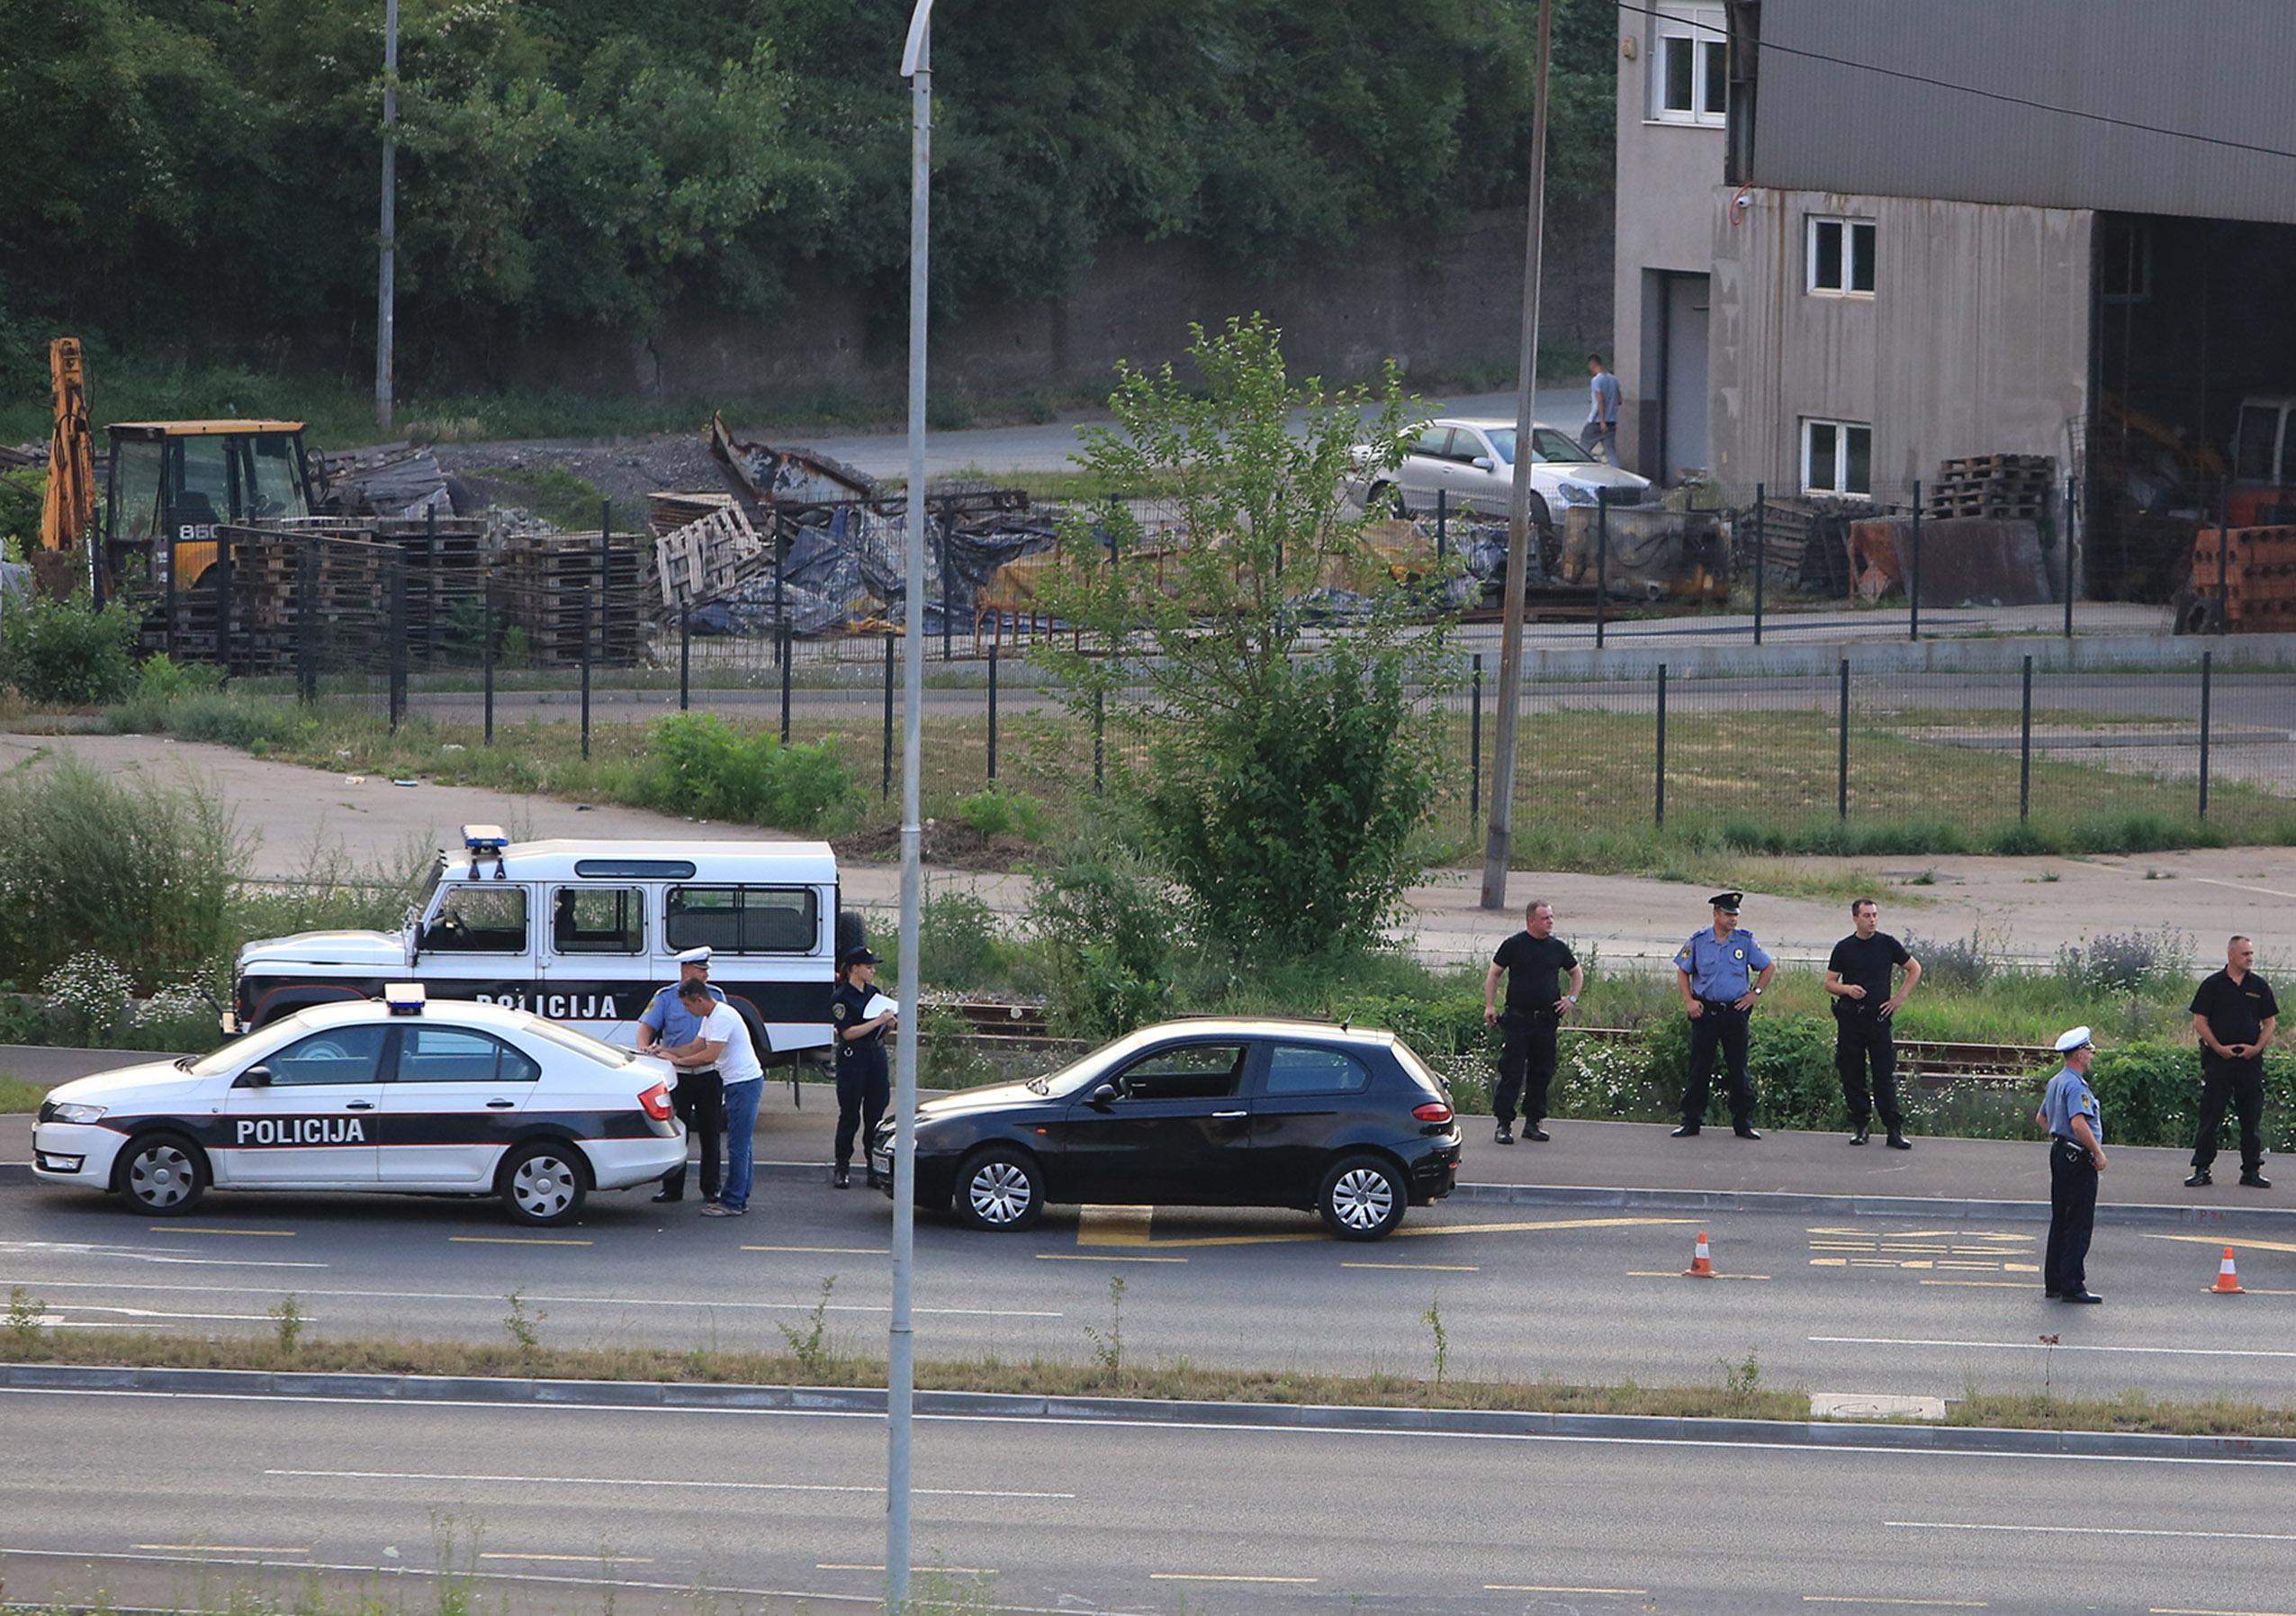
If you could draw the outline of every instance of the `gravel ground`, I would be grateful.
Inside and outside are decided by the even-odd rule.
[[[482,468],[539,469],[556,466],[589,482],[620,506],[643,513],[648,496],[659,491],[717,492],[725,485],[700,433],[685,434],[600,443],[574,440],[498,441],[437,446],[434,451],[442,468],[451,474],[465,474]]]

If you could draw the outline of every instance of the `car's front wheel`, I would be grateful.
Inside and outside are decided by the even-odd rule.
[[[122,1151],[115,1173],[114,1187],[137,1211],[152,1215],[169,1216],[188,1214],[199,1205],[212,1178],[207,1162],[197,1146],[176,1134],[156,1133],[136,1138]]]
[[[549,1226],[568,1223],[579,1215],[586,1197],[587,1178],[581,1154],[570,1146],[552,1142],[540,1142],[519,1148],[503,1163],[499,1187],[506,1210],[515,1221],[530,1225]]]
[[[1377,1156],[1360,1154],[1343,1158],[1326,1174],[1317,1205],[1326,1224],[1342,1240],[1368,1241],[1382,1238],[1399,1225],[1409,1205],[1409,1190],[1400,1170],[1391,1161]]]
[[[1041,1169],[1028,1154],[1013,1147],[996,1146],[982,1151],[968,1160],[959,1177],[955,1200],[959,1217],[974,1228],[996,1232],[1016,1232],[1031,1226],[1041,1215],[1045,1191]]]
[[[1364,496],[1363,506],[1366,513],[1375,519],[1400,519],[1408,515],[1400,488],[1394,483],[1382,480],[1373,483]]]

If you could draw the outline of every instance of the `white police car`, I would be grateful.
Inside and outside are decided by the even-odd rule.
[[[140,1214],[188,1214],[209,1188],[496,1194],[515,1220],[547,1226],[577,1217],[589,1191],[628,1188],[654,1181],[685,1160],[688,1139],[671,1107],[675,1069],[518,1010],[462,1003],[431,1009],[419,986],[392,984],[383,999],[321,1005],[290,1015],[203,1058],[143,1064],[79,1079],[53,1089],[39,1110],[32,1165],[39,1179],[116,1192]]]

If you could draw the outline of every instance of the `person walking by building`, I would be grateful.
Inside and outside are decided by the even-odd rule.
[[[700,1187],[705,1203],[715,1203],[719,1196],[721,1139],[725,1128],[722,1082],[716,1069],[680,1070],[672,1099],[675,1113],[698,1143]],[[640,1053],[665,1055],[695,1043],[701,1018],[687,1012],[679,996],[685,982],[708,982],[712,951],[705,945],[678,954],[680,982],[658,989],[637,1022],[635,1045]],[[657,1203],[674,1203],[683,1199],[688,1165],[683,1162],[662,1180],[662,1188],[652,1199]],[[711,985],[709,995],[723,1003],[725,993]]]
[[[2090,1029],[2083,1025],[2063,1033],[2054,1044],[2063,1064],[2048,1085],[2034,1121],[2049,1134],[2051,1217],[2043,1268],[2045,1296],[2069,1303],[2093,1304],[2102,1300],[2085,1283],[2085,1260],[2092,1237],[2099,1178],[2106,1164],[2100,1108],[2086,1079],[2096,1053]]]
[[[1618,463],[1617,432],[1622,397],[1621,386],[1616,375],[1607,369],[1599,352],[1589,355],[1588,366],[1590,377],[1589,417],[1584,434],[1584,447],[1597,458],[1614,466]]]
[[[2202,980],[2190,1006],[2201,1049],[2202,1093],[2188,1187],[2210,1186],[2228,1101],[2237,1115],[2242,1164],[2239,1184],[2256,1189],[2271,1187],[2262,1172],[2263,1056],[2275,1038],[2277,1005],[2271,985],[2253,969],[2255,950],[2250,938],[2238,934],[2228,939],[2226,968]]]
[[[1526,908],[1525,928],[1501,943],[1485,976],[1486,1024],[1501,1027],[1502,1047],[1493,1103],[1496,1142],[1506,1146],[1517,1142],[1512,1126],[1519,1097],[1526,1138],[1545,1143],[1551,1137],[1543,1128],[1557,1059],[1556,1038],[1560,1023],[1576,1005],[1584,983],[1584,971],[1567,944],[1553,936],[1554,915],[1552,904],[1535,900]],[[1505,1012],[1498,1007],[1497,990],[1502,973],[1508,979]],[[1562,979],[1567,972],[1568,992],[1562,990]]]
[[[1673,1137],[1695,1137],[1700,1133],[1709,1097],[1713,1063],[1718,1047],[1724,1058],[1733,1133],[1742,1139],[1760,1140],[1751,1118],[1758,1100],[1746,1066],[1751,1011],[1775,972],[1775,963],[1750,932],[1737,925],[1743,893],[1728,890],[1711,897],[1712,925],[1694,934],[1675,956],[1679,989],[1690,1025],[1689,1066],[1682,1103],[1682,1122]]]
[[[1895,1083],[1893,1016],[1919,982],[1922,968],[1895,936],[1878,930],[1877,903],[1863,897],[1851,903],[1854,933],[1833,945],[1823,980],[1837,1024],[1836,1064],[1853,1131],[1850,1142],[1856,1147],[1868,1143],[1871,1116],[1877,1108],[1889,1149],[1909,1150]],[[1895,971],[1904,967],[1904,988],[1892,994]]]
[[[702,1208],[704,1216],[738,1216],[745,1214],[753,1178],[754,1130],[762,1092],[763,1068],[748,1027],[738,1012],[714,996],[710,986],[700,980],[689,980],[678,989],[682,1007],[699,1023],[695,1043],[668,1056],[680,1069],[715,1070],[722,1079],[726,1136],[725,1174],[718,1200]]]
[[[842,1189],[850,1186],[850,1167],[857,1133],[860,1139],[869,1187],[879,1187],[873,1159],[867,1154],[889,1098],[889,1070],[883,1038],[898,1018],[894,1007],[870,1014],[878,957],[864,946],[849,952],[840,965],[840,984],[833,994],[830,1011],[835,1047],[836,1090],[839,1112],[834,1138],[833,1187]]]

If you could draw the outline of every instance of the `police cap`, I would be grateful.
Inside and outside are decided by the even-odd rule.
[[[842,964],[846,967],[860,965],[876,965],[881,962],[879,958],[865,946],[850,950],[843,957]]]
[[[681,965],[691,964],[708,965],[712,958],[712,949],[706,945],[689,949],[675,955],[676,962]]]
[[[2068,1053],[2093,1044],[2092,1030],[2084,1025],[2065,1032],[2055,1042],[2054,1048],[2059,1053]]]
[[[1724,891],[1715,894],[1710,900],[1711,907],[1727,914],[1737,915],[1744,894],[1738,891]]]

